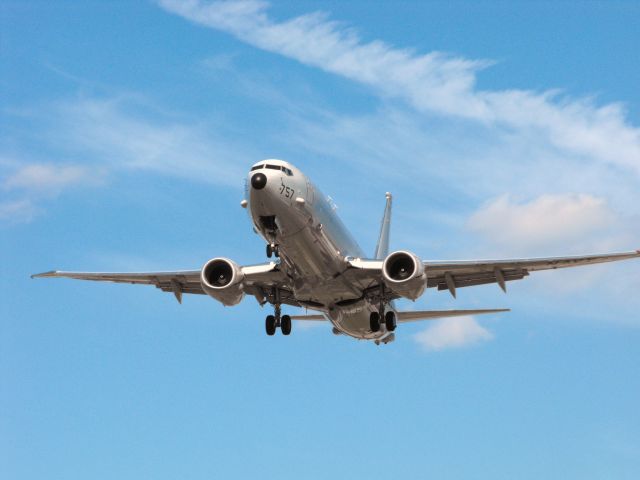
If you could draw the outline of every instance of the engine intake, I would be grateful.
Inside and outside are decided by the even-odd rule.
[[[423,262],[415,254],[405,251],[396,251],[387,256],[383,263],[382,271],[385,284],[392,290],[400,296],[414,300],[418,298],[424,291],[426,287],[426,276]]]
[[[200,279],[204,291],[210,296],[227,306],[236,305],[241,301],[244,295],[242,284],[244,277],[241,267],[231,260],[224,258],[214,258],[206,263],[202,269]]]

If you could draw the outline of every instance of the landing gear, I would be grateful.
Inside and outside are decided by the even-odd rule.
[[[391,332],[395,331],[397,325],[395,312],[391,311],[387,311],[385,315],[385,324],[387,331]]]
[[[266,324],[265,322],[266,331],[267,335],[272,336],[275,334],[276,330],[276,320],[275,316],[271,315],[270,315],[266,317]]]
[[[391,332],[395,331],[397,324],[395,312],[391,311],[387,311],[384,316],[384,323],[387,331]],[[370,315],[370,330],[373,332],[379,332],[381,328],[381,316],[379,312],[372,312]],[[380,310],[383,311],[383,309]]]
[[[380,314],[377,312],[372,312],[370,315],[370,330],[373,332],[377,332],[379,331],[381,326],[380,321]]]
[[[286,336],[287,336],[291,333],[292,327],[292,323],[291,319],[289,315],[283,315],[281,319],[281,326],[280,324],[282,334]]]
[[[266,249],[266,254],[268,258],[271,258],[274,254],[276,258],[279,257],[279,249],[277,245],[273,244],[267,244]]]
[[[273,292],[274,302],[274,315],[267,315],[265,323],[265,328],[267,335],[272,336],[274,335],[278,327],[280,327],[282,334],[286,336],[290,335],[292,328],[292,318],[288,315],[281,315],[281,307],[279,295],[279,291],[275,288]]]

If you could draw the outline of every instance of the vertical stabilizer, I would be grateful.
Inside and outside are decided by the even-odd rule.
[[[374,256],[375,259],[383,259],[389,254],[389,241],[391,220],[392,198],[391,193],[387,192],[386,195],[386,204],[382,220],[380,233]]]

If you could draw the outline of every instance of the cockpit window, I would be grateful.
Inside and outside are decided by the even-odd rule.
[[[258,165],[251,168],[251,172],[252,171],[256,170],[261,169],[264,167],[264,164],[260,164],[262,165]]]
[[[267,169],[280,170],[284,172],[288,176],[293,176],[293,172],[288,168],[284,166],[283,166],[267,164],[263,166],[267,168]],[[258,166],[260,167],[255,167],[251,170],[258,168],[262,168],[262,166]]]

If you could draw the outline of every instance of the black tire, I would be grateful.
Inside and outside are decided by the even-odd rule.
[[[290,316],[288,315],[283,315],[281,318],[281,330],[282,334],[286,336],[290,334],[292,330],[292,321]]]
[[[381,324],[380,323],[380,314],[377,312],[372,312],[370,315],[370,330],[373,332],[378,332],[380,329]]]
[[[266,317],[265,327],[267,335],[272,336],[275,334],[276,330],[276,321],[275,316],[271,315],[270,315]]]
[[[391,332],[395,330],[397,325],[395,312],[391,311],[387,311],[385,315],[385,321],[386,329]]]
[[[276,258],[279,258],[280,254],[279,256],[279,247],[276,245],[273,250],[273,252]]]
[[[268,258],[271,258],[273,253],[273,250],[271,244],[267,244],[266,249],[266,254]]]

